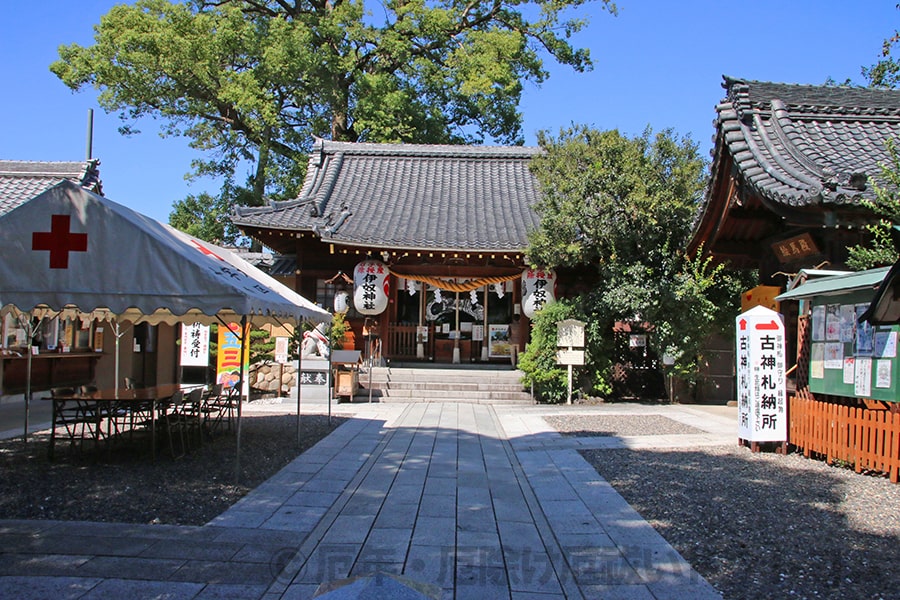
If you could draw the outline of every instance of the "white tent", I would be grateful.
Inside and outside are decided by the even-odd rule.
[[[51,313],[70,311],[112,313],[119,321],[159,323],[240,321],[245,318],[256,325],[267,323],[329,322],[332,315],[225,249],[206,243],[71,183],[66,180],[0,217],[0,308],[14,307],[23,312],[44,311]]]
[[[317,322],[330,322],[330,314],[225,249],[212,245],[65,181],[0,217],[0,306],[11,304],[24,311],[43,306],[57,311],[72,305],[84,312],[105,308],[126,320],[152,322],[217,321],[216,315],[226,320],[247,316],[253,323],[310,320]]]

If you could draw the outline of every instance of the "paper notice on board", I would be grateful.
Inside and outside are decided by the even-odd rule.
[[[825,310],[825,306],[820,305],[812,307],[812,341],[823,341],[825,338],[826,319]]]
[[[897,331],[876,331],[875,336],[875,356],[881,358],[895,358],[897,350]]]
[[[868,357],[856,357],[854,385],[854,395],[861,397],[867,397],[871,395],[872,367],[872,359]]]
[[[846,357],[843,362],[843,383],[847,385],[854,385],[855,381],[855,357]]]
[[[844,344],[840,342],[829,342],[824,344],[824,369],[841,369],[843,365],[843,350]]]
[[[878,359],[876,362],[876,388],[891,388],[891,373],[892,361],[887,359]]]
[[[856,322],[855,306],[851,305],[841,305],[840,310],[840,342],[851,343],[854,341]]]
[[[820,343],[814,343],[811,348],[810,365],[810,377],[816,379],[824,379],[824,349],[825,345]]]
[[[825,339],[829,341],[835,341],[840,340],[841,324],[841,306],[837,304],[830,304],[826,306],[826,322]]]

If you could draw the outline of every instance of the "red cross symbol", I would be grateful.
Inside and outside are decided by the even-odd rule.
[[[52,215],[51,232],[33,232],[32,250],[50,251],[50,261],[49,268],[54,269],[68,269],[69,252],[87,252],[87,233],[70,233],[70,215]]]

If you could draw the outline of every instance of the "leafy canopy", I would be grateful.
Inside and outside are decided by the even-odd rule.
[[[517,109],[524,79],[539,83],[547,77],[542,55],[580,71],[592,68],[588,50],[573,48],[567,40],[587,22],[564,14],[592,0],[438,0],[387,0],[370,13],[362,0],[238,0],[171,2],[167,0],[140,0],[133,5],[117,5],[100,19],[93,46],[63,45],[50,69],[72,90],[91,85],[100,91],[99,104],[128,121],[149,115],[163,120],[166,134],[187,135],[196,149],[218,153],[213,165],[227,170],[237,160],[251,159],[262,147],[297,161],[315,136],[347,141],[462,143],[491,137],[508,144],[521,142],[521,115]],[[607,0],[595,0],[613,13],[616,6]]]
[[[896,88],[900,82],[900,64],[894,54],[894,52],[900,42],[900,31],[894,30],[894,33],[883,41],[880,59],[871,66],[862,68],[862,73],[872,87],[891,88]],[[897,4],[895,8],[900,9],[900,4]]]
[[[863,270],[892,264],[899,258],[895,241],[894,225],[900,225],[900,199],[897,194],[900,189],[900,160],[894,139],[887,139],[886,145],[891,161],[890,165],[880,165],[882,178],[886,185],[881,186],[876,183],[874,187],[876,196],[874,200],[862,203],[873,212],[878,221],[865,227],[871,238],[865,243],[848,248],[850,254],[846,264],[854,270]],[[869,67],[863,67],[862,72],[871,87],[894,89],[900,84],[900,64],[894,55],[894,51],[900,41],[900,32],[895,30],[893,35],[883,41],[881,59]]]
[[[93,46],[63,45],[50,69],[73,91],[90,86],[98,90],[101,107],[122,117],[122,133],[135,133],[134,124],[143,116],[160,120],[162,135],[185,135],[199,156],[192,163],[193,174],[225,177],[224,197],[242,185],[234,177],[239,165],[256,164],[244,188],[247,204],[262,205],[264,194],[275,198],[294,197],[304,173],[305,155],[315,137],[344,141],[431,143],[469,143],[491,138],[502,143],[522,143],[522,116],[518,110],[524,80],[540,84],[548,75],[542,60],[546,57],[581,72],[592,67],[589,51],[571,46],[569,39],[587,23],[568,14],[591,1],[614,14],[617,7],[609,0],[390,0],[368,4],[361,0],[140,0],[134,4],[113,6],[96,27]],[[190,207],[177,205],[175,213],[191,213]]]
[[[528,255],[531,262],[541,266],[595,269],[597,282],[581,310],[606,342],[589,354],[595,362],[588,366],[600,377],[609,372],[609,366],[596,362],[612,355],[612,324],[617,321],[647,322],[653,326],[654,347],[675,357],[673,371],[686,378],[695,377],[704,339],[717,330],[727,331],[736,311],[733,306],[741,286],[726,273],[723,265],[714,265],[709,258],[688,256],[683,253],[705,183],[706,168],[695,143],[668,130],[654,134],[649,128],[643,135],[629,138],[616,131],[600,131],[584,126],[574,126],[554,138],[544,133],[538,138],[546,153],[534,159],[532,168],[541,185],[542,199],[536,208],[541,218],[540,228],[532,234]],[[604,389],[603,382],[593,381],[595,388]]]
[[[900,188],[900,155],[893,139],[887,139],[886,145],[891,161],[891,165],[880,165],[882,178],[884,185],[874,184],[875,197],[874,201],[863,201],[864,205],[871,209],[877,218],[876,222],[865,226],[871,237],[868,243],[850,247],[847,263],[851,269],[864,270],[893,264],[898,258],[897,246],[894,241],[896,235],[894,227],[900,224],[900,198],[897,193]]]

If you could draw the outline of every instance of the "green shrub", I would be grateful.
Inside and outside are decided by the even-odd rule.
[[[568,384],[567,369],[556,364],[557,338],[557,322],[565,319],[580,318],[574,303],[569,300],[562,300],[545,307],[537,314],[532,322],[531,340],[519,358],[518,367],[524,374],[522,381],[527,388],[533,386],[535,397],[541,402],[557,403],[566,401]]]

